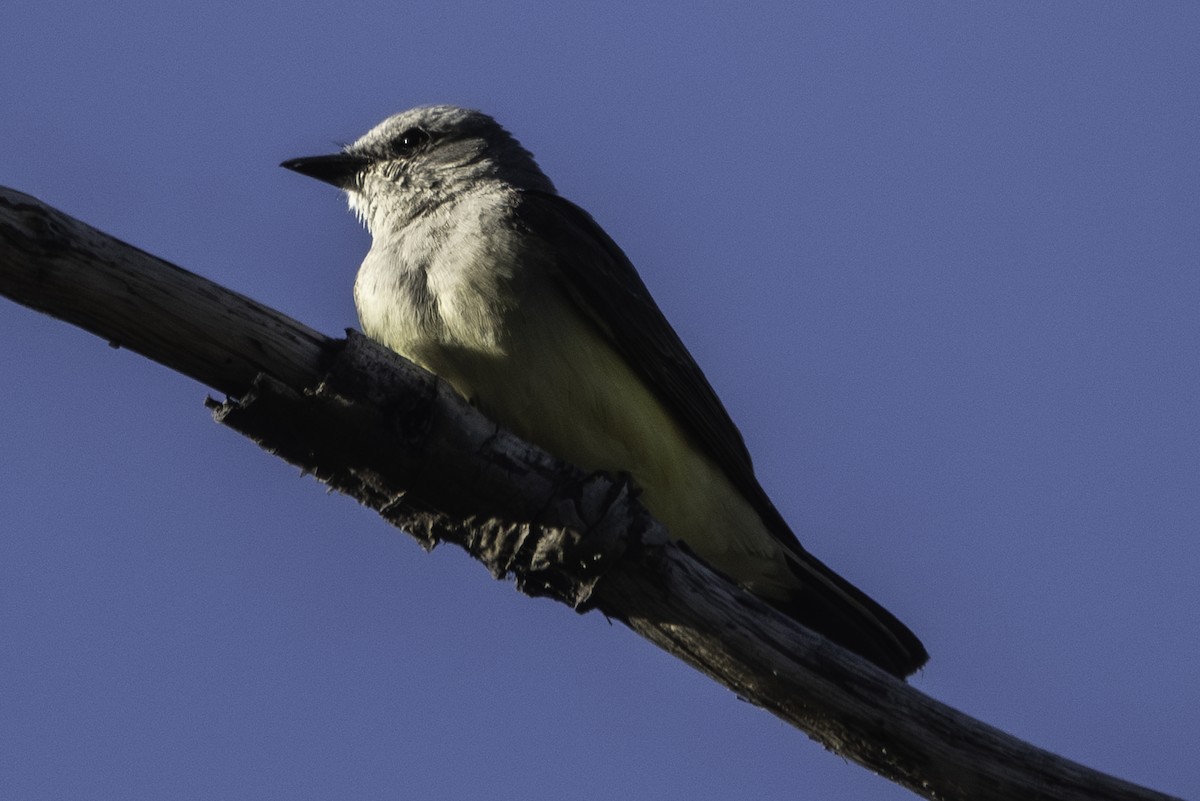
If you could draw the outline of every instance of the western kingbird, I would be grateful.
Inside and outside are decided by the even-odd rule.
[[[353,294],[364,333],[439,376],[491,418],[558,457],[590,470],[627,471],[643,490],[643,503],[678,539],[727,576],[798,621],[902,678],[928,659],[921,642],[889,612],[805,551],[757,481],[742,437],[703,374],[657,306],[625,254],[586,212],[560,196],[526,149],[493,119],[477,111],[442,105],[415,108],[386,119],[340,153],[288,160],[282,166],[341,188],[372,235],[372,245],[357,274]]]

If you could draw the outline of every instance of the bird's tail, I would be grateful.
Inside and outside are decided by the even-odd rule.
[[[904,678],[919,669],[928,659],[928,654],[919,639],[891,613],[806,551],[788,549],[787,562],[799,583],[785,600],[771,600],[772,604],[790,617],[900,678]]]

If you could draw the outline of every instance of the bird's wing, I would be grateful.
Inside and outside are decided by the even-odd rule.
[[[610,341],[658,397],[754,507],[770,531],[793,551],[803,549],[756,479],[750,456],[742,437],[712,387],[651,296],[629,259],[587,212],[556,194],[527,190],[522,193],[515,217],[537,240],[550,243],[565,293]]]
[[[784,547],[789,567],[800,582],[788,600],[776,604],[781,610],[902,678],[926,662],[927,652],[913,633],[887,610],[804,549],[756,479],[745,442],[709,383],[654,301],[626,255],[585,211],[553,193],[525,190],[516,207],[516,222],[536,241],[550,245],[564,292],[609,340],[756,510],[768,530]]]

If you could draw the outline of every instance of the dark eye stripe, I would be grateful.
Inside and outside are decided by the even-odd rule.
[[[390,147],[396,155],[406,155],[410,154],[424,144],[429,141],[430,137],[427,132],[419,128],[413,128],[405,131],[394,137],[390,142]]]

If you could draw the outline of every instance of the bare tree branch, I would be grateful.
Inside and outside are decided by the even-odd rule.
[[[231,396],[225,402],[209,401],[217,420],[372,508],[428,546],[444,540],[459,544],[499,577],[513,576],[526,594],[551,596],[581,611],[596,608],[838,753],[930,799],[1064,801],[1170,798],[1047,753],[943,705],[790,620],[735,586],[669,539],[639,503],[627,478],[585,473],[514,437],[481,415],[435,377],[358,335],[334,341],[281,314],[103,234],[23,194],[0,188],[0,293],[125,346]]]

